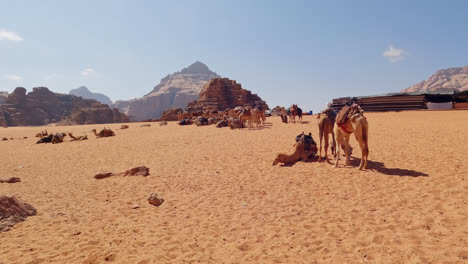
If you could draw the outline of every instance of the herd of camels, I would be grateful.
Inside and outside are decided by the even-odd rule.
[[[332,108],[328,108],[317,116],[319,120],[319,132],[320,144],[318,161],[322,161],[322,149],[324,149],[324,156],[326,161],[330,162],[328,157],[329,139],[329,135],[332,135],[331,153],[336,158],[334,167],[338,166],[341,148],[344,152],[346,157],[346,165],[350,166],[350,156],[352,149],[349,143],[350,135],[353,134],[358,142],[361,150],[361,159],[359,167],[360,170],[367,168],[367,164],[369,151],[368,144],[368,122],[361,109],[356,103],[351,106],[345,106],[337,115]],[[317,153],[316,143],[313,142],[315,153],[310,152],[309,143],[306,149],[303,141],[303,137],[297,136],[294,153],[290,154],[278,153],[272,165],[279,163],[287,164],[301,160],[306,161]],[[227,116],[239,116],[241,123],[247,122],[249,127],[254,123],[261,124],[265,122],[265,112],[257,109],[257,108],[250,109],[232,110],[221,113],[210,111],[210,115],[221,114],[225,121]],[[290,121],[294,123],[297,114],[299,122],[302,120],[302,110],[296,105],[292,105],[287,111],[284,107],[280,109],[279,114],[284,122],[289,117]],[[37,143],[61,143],[67,134],[63,133],[48,134],[47,131],[43,131],[35,136],[40,138]],[[92,131],[97,138],[115,136],[115,133],[111,129],[105,128],[98,133],[94,128]],[[88,139],[87,135],[74,137],[70,132],[68,134],[72,141],[80,141]],[[179,120],[188,118],[179,113]],[[122,125],[121,129],[127,129],[129,125]],[[321,145],[324,140],[324,146]]]
[[[354,104],[351,106],[346,106],[336,115],[333,109],[329,108],[318,115],[319,123],[319,134],[320,142],[319,161],[322,161],[322,142],[324,138],[324,144],[325,160],[329,162],[328,156],[329,138],[330,133],[332,136],[331,150],[336,159],[334,167],[338,166],[340,154],[340,149],[344,150],[346,158],[346,165],[350,166],[350,154],[352,153],[352,149],[349,143],[350,135],[353,134],[358,142],[361,150],[361,161],[359,166],[359,170],[367,169],[367,164],[369,151],[368,144],[368,123],[366,118],[363,114],[362,110],[358,105]],[[273,163],[274,165],[280,162],[286,164],[302,160],[307,161],[309,155],[305,155],[304,146],[300,141],[295,144],[295,152],[289,155],[282,153],[278,154]],[[281,116],[284,121],[283,115]],[[294,104],[290,109],[294,107]]]

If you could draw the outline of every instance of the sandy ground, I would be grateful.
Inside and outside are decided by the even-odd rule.
[[[299,162],[291,166],[271,166],[276,152],[293,152],[294,137],[302,131],[310,131],[318,141],[317,119],[305,116],[303,124],[282,124],[279,117],[270,117],[263,129],[231,130],[227,128],[179,126],[172,121],[167,127],[155,123],[143,128],[132,122],[128,130],[116,130],[116,137],[97,139],[89,132],[92,128],[102,129],[103,125],[63,127],[46,127],[51,132],[72,132],[76,135],[87,133],[90,137],[89,141],[54,144],[36,144],[35,133],[41,131],[41,127],[0,128],[0,136],[15,139],[0,142],[0,177],[21,177],[21,183],[0,184],[0,194],[14,195],[37,208],[38,214],[17,225],[7,232],[0,233],[0,263],[289,263],[468,263],[468,187],[466,179],[468,174],[468,111],[415,111],[411,112],[368,113],[370,150],[368,170],[358,171],[360,153],[356,140],[352,136],[351,143],[354,148],[352,166],[346,167],[342,158],[339,169],[325,162]],[[120,172],[142,165],[150,168],[151,176],[115,177],[97,180],[92,177],[99,172]],[[146,199],[154,191],[166,200],[160,207],[151,206]],[[108,125],[115,130],[120,124]]]

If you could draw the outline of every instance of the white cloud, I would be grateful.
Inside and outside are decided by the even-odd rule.
[[[4,78],[8,80],[13,81],[19,82],[22,81],[22,77],[17,75],[9,74],[5,75],[4,74]]]
[[[0,40],[6,40],[15,42],[19,42],[23,41],[23,38],[14,32],[8,31],[4,29],[0,29]]]
[[[61,77],[61,75],[56,73],[51,73],[53,74],[48,75],[43,78],[43,80],[47,82],[53,79],[55,79],[59,77]]]
[[[407,52],[402,49],[395,48],[393,45],[389,45],[388,49],[384,51],[383,56],[388,58],[390,62],[396,62],[401,60],[404,59],[404,58],[407,53]]]
[[[80,73],[81,75],[86,77],[87,76],[88,76],[96,74],[95,70],[91,68],[87,68],[83,70]]]

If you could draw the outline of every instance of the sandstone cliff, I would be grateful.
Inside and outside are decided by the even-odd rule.
[[[464,91],[468,90],[468,66],[464,66],[466,67],[451,68],[438,71],[434,74],[427,80],[414,85],[402,90],[402,92],[440,92],[457,90],[460,91]]]
[[[200,92],[198,101],[195,101],[188,104],[186,110],[190,112],[195,111],[202,111],[208,107],[217,109],[220,111],[230,108],[231,110],[237,106],[247,106],[258,107],[262,109],[269,109],[267,104],[258,96],[245,89],[242,89],[241,84],[239,84],[235,81],[227,78],[215,78],[205,84],[201,92]]]
[[[73,125],[78,124],[95,124],[121,122],[129,122],[128,118],[116,109],[111,109],[108,105],[102,104],[94,100],[81,98],[73,95],[69,95],[54,93],[44,87],[34,88],[32,92],[26,94],[26,88],[18,87],[9,95],[4,104],[0,106],[0,124],[5,121],[8,126],[34,126],[45,125],[51,123],[56,123]]]
[[[111,102],[110,98],[103,94],[99,93],[94,93],[90,91],[87,87],[83,86],[80,87],[75,89],[70,90],[69,94],[81,97],[85,99],[93,99],[103,104],[111,105],[112,104],[112,100]]]
[[[206,65],[200,62],[196,62],[188,67],[171,75],[164,77],[158,85],[149,93],[141,98],[125,101],[116,101],[113,106],[117,108],[122,112],[126,114],[133,120],[139,121],[149,119],[155,119],[160,118],[162,112],[170,108],[185,108],[189,102],[196,100],[204,84],[213,78],[219,77],[216,73],[211,71]]]
[[[0,105],[4,103],[6,100],[8,96],[8,92],[1,92],[0,90]]]

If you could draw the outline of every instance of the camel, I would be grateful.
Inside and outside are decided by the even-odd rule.
[[[282,153],[277,154],[277,156],[273,162],[272,164],[273,166],[279,163],[288,164],[296,162],[300,160],[304,161],[308,161],[308,156],[305,150],[305,146],[304,137],[303,135],[300,140],[295,144],[295,152],[290,155]]]
[[[106,137],[115,136],[115,133],[110,129],[105,128],[102,130],[98,133],[97,134],[96,129],[92,129],[92,133],[93,131],[94,133],[97,138]]]
[[[48,133],[46,129],[45,131],[41,131],[41,132],[36,134],[36,137],[42,138],[48,136]]]
[[[248,127],[253,127],[252,120],[252,109],[248,108],[244,108],[239,115],[239,118],[238,118],[242,124],[244,124],[246,120],[248,124]]]
[[[293,104],[289,109],[289,115],[290,119],[294,124],[295,122],[295,116],[297,115],[298,111],[298,106],[295,104]]]
[[[353,112],[353,111],[349,113],[348,117],[344,123],[335,126],[334,130],[336,141],[338,145],[336,149],[336,159],[335,166],[337,168],[340,154],[340,150],[344,145],[344,149],[346,157],[346,165],[349,165],[350,161],[350,147],[349,143],[350,135],[354,132],[355,137],[359,144],[362,152],[361,162],[360,163],[359,170],[366,169],[369,151],[368,144],[368,124],[367,119],[363,116],[361,112],[357,111]]]
[[[319,126],[320,148],[319,161],[321,161],[322,157],[322,138],[325,137],[325,159],[328,163],[329,159],[328,158],[329,134],[332,134],[332,141],[331,150],[332,154],[335,154],[335,148],[336,144],[335,139],[335,134],[333,130],[334,129],[335,119],[328,109],[321,114],[320,115]]]
[[[73,136],[71,132],[69,133],[68,134],[68,135],[71,139],[71,141],[77,141],[88,140],[88,139],[87,135],[79,136],[77,137]]]
[[[51,143],[53,144],[58,143],[62,143],[64,138],[67,135],[64,133],[60,133],[52,134],[52,133],[47,136],[43,137],[38,141],[37,140],[36,144],[45,143]]]

